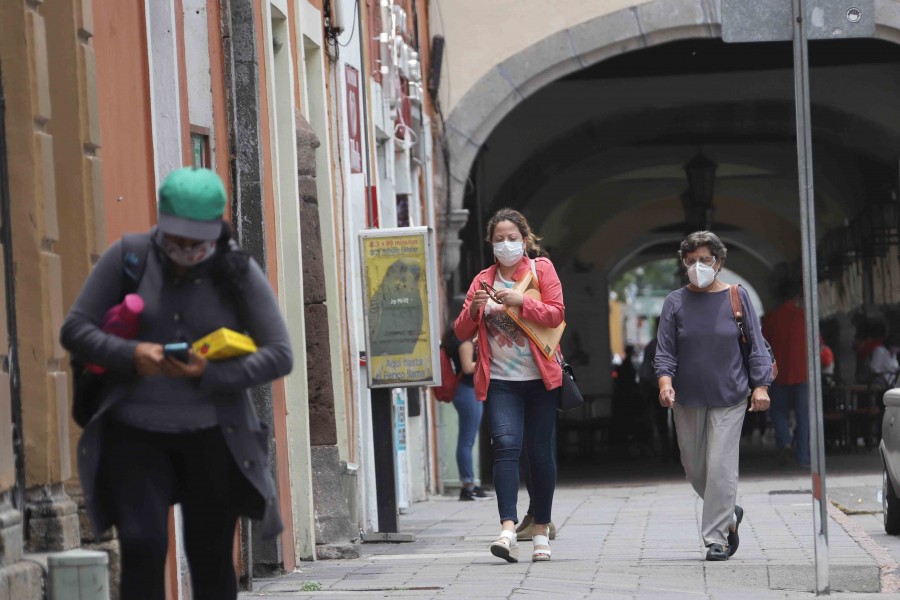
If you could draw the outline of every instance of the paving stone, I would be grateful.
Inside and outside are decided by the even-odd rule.
[[[811,507],[803,495],[767,493],[790,484],[783,481],[745,486],[738,500],[747,512],[741,530],[741,550],[732,560],[724,563],[706,563],[697,523],[702,505],[686,483],[614,488],[559,488],[554,519],[560,527],[560,537],[553,543],[554,557],[550,564],[530,563],[531,542],[520,543],[521,562],[510,565],[490,555],[486,545],[496,535],[495,507],[474,507],[464,511],[451,502],[436,500],[415,504],[400,520],[404,531],[429,531],[429,535],[407,545],[364,544],[364,557],[358,560],[322,561],[300,565],[302,572],[256,582],[256,590],[267,598],[332,597],[360,599],[372,597],[461,598],[563,597],[569,600],[580,598],[780,598],[809,598],[814,585],[814,556]],[[877,562],[836,522],[829,520],[831,590],[878,591],[880,580]],[[307,581],[319,581],[328,592],[316,596],[299,590]],[[435,590],[407,589],[439,587]]]

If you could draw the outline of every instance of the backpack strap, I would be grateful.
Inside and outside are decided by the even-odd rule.
[[[747,339],[744,331],[743,322],[743,309],[742,302],[739,295],[739,285],[735,284],[729,285],[730,302],[734,318],[738,326],[742,343],[747,344]]]
[[[121,246],[123,270],[122,275],[122,298],[129,294],[137,291],[144,272],[151,244],[149,234],[123,234]]]

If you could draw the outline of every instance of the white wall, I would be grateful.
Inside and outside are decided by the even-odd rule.
[[[305,315],[303,301],[302,254],[301,250],[297,155],[293,66],[285,2],[276,0],[264,3],[263,16],[264,45],[261,54],[265,61],[271,143],[277,239],[278,281],[279,301],[294,347],[298,349],[292,373],[285,378],[287,443],[290,479],[292,519],[295,557],[300,561],[315,558],[314,506],[312,494],[312,476],[309,427],[307,373],[305,351]]]
[[[346,28],[339,38],[339,57],[328,65],[330,96],[324,97],[324,78],[317,84],[313,80],[316,72],[324,73],[324,52],[320,21],[318,26],[307,19],[303,20],[304,58],[308,102],[304,102],[304,111],[323,143],[320,149],[318,182],[323,244],[326,248],[326,275],[333,363],[347,368],[334,370],[335,409],[341,458],[358,467],[356,507],[359,527],[368,532],[377,531],[377,513],[369,391],[366,385],[366,371],[358,359],[364,348],[364,322],[357,234],[366,226],[366,170],[369,166],[363,157],[363,173],[351,173],[347,116],[345,72],[348,64],[363,73],[359,49],[360,23],[352,24],[357,18],[355,0],[338,0]],[[331,122],[326,124],[322,118],[316,116],[318,97],[323,99],[321,115],[327,114],[324,102],[329,103]],[[305,0],[301,0],[304,15],[318,12]],[[328,177],[322,177],[323,165],[331,168]],[[360,126],[365,128],[366,116],[360,113]],[[361,95],[366,83],[361,81],[360,90]],[[363,134],[363,154],[367,151]]]
[[[446,116],[450,114],[460,99],[483,76],[497,64],[546,37],[593,18],[645,3],[651,0],[557,0],[550,2],[543,0],[430,0],[429,7],[431,34],[442,34],[446,39],[440,89],[440,98]]]
[[[182,166],[181,124],[179,74],[178,70],[174,2],[152,2],[147,0],[145,5],[147,18],[151,96],[151,109],[157,185],[170,172]],[[200,51],[208,54],[208,49],[205,45]]]
[[[183,0],[185,52],[186,75],[188,90],[189,119],[191,124],[212,129],[213,119],[208,28],[206,0]]]

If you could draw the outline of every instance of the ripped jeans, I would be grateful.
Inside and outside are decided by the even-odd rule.
[[[531,471],[531,503],[535,524],[548,524],[551,520],[552,503],[556,482],[556,466],[553,456],[553,444],[555,440],[556,413],[560,388],[547,391],[542,380],[520,381],[491,380],[487,394],[486,409],[490,425],[494,455],[493,479],[496,490],[500,521],[511,520],[517,523],[517,506],[519,482],[519,458],[524,440]]]

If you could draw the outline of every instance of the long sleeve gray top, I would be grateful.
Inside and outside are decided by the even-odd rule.
[[[127,340],[101,331],[101,324],[105,311],[122,300],[123,259],[120,241],[113,244],[101,257],[89,276],[62,327],[61,338],[63,346],[85,361],[108,368],[103,394],[117,397],[111,416],[129,425],[152,431],[179,432],[197,430],[218,424],[214,402],[218,394],[228,395],[279,378],[291,371],[293,360],[288,334],[273,292],[260,267],[252,259],[241,283],[241,306],[213,280],[211,268],[214,258],[178,275],[153,241],[137,292],[145,302],[137,339]],[[258,346],[257,352],[238,358],[208,362],[200,379],[171,378],[166,376],[143,377],[138,374],[134,365],[135,348],[140,341],[164,344],[182,341],[190,343],[222,327],[249,334]],[[150,237],[154,241],[157,234],[155,228]]]
[[[677,403],[686,406],[722,407],[735,405],[747,399],[750,388],[770,385],[772,378],[772,363],[763,343],[759,319],[744,288],[738,288],[744,309],[744,327],[749,343],[749,364],[745,366],[737,324],[733,315],[728,290],[720,292],[694,292],[684,287],[670,293],[665,300],[660,318],[657,335],[658,342],[654,364],[657,377],[668,376],[672,378]]]

